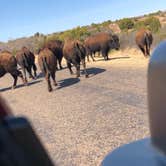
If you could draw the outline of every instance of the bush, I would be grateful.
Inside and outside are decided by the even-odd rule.
[[[107,20],[109,21],[105,21],[100,24],[100,25],[104,27],[108,27],[112,22],[111,20]]]
[[[146,19],[145,22],[145,26],[151,30],[151,31],[155,33],[158,32],[161,27],[161,25],[159,19],[154,17],[150,17]]]
[[[134,21],[133,20],[128,18],[125,18],[121,20],[120,19],[118,23],[121,30],[128,30],[133,28],[134,26]]]
[[[138,30],[142,28],[146,28],[145,22],[143,21],[137,21],[134,26],[135,29]]]
[[[154,33],[158,32],[161,27],[161,25],[159,19],[154,17],[149,17],[143,21],[139,21],[135,23],[135,26],[134,26],[136,30],[140,29],[141,28],[146,28],[150,30]]]
[[[88,36],[90,35],[90,34],[87,29],[87,27],[83,26],[85,27],[79,27],[69,30],[59,33],[48,36],[47,37],[46,42],[47,42],[51,40],[55,40],[55,39],[63,41],[66,39],[70,39],[83,40]]]

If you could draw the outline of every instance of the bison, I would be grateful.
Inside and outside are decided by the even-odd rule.
[[[135,39],[136,43],[144,55],[146,57],[150,55],[150,48],[153,41],[153,37],[151,31],[150,31],[146,29],[143,29],[139,30],[136,34],[136,35]]]
[[[17,62],[14,56],[8,51],[2,51],[0,54],[0,77],[4,76],[6,73],[10,73],[14,80],[14,82],[12,88],[14,89],[16,86],[17,82],[17,78],[20,77],[25,85],[26,83],[26,82],[23,77],[22,73],[17,69]]]
[[[80,63],[81,61],[84,69],[84,73],[86,78],[88,77],[88,74],[86,70],[86,64],[85,62],[86,52],[85,48],[81,42],[73,40],[67,40],[69,41],[65,41],[63,49],[63,53],[64,57],[65,58],[67,63],[67,67],[68,67],[71,74],[73,74],[73,72],[71,68],[71,64],[73,64],[75,66],[76,70],[76,76],[79,77],[80,77]]]
[[[48,91],[51,92],[52,90],[51,82],[50,80],[50,76],[52,77],[54,84],[55,87],[57,84],[55,79],[55,75],[57,64],[57,60],[55,55],[54,57],[54,53],[50,50],[51,49],[45,48],[41,50],[40,50],[38,58],[38,62],[41,70],[43,73],[48,84]]]
[[[29,74],[29,77],[35,79],[33,78],[37,76],[36,72],[37,68],[35,64],[35,57],[33,53],[28,49],[26,47],[22,47],[22,49],[18,51],[17,50],[16,57],[17,63],[19,64],[23,71],[24,76],[25,80],[26,81],[27,81],[26,74],[26,69]],[[32,74],[32,67],[34,71],[34,77]]]
[[[106,60],[110,59],[108,58],[108,54],[110,49],[114,49],[118,50],[120,47],[119,39],[117,35],[113,35],[109,33],[105,32],[101,32],[99,33],[94,35],[87,38],[84,42],[85,48],[86,48],[87,58],[89,62],[89,54],[94,62],[96,60],[93,58],[93,54],[95,54],[97,52],[101,52],[105,60]]]
[[[63,69],[62,65],[61,64],[63,56],[63,42],[59,40],[54,40],[47,42],[45,46],[45,47],[50,49],[54,54],[57,58],[59,64],[59,68],[62,69]]]

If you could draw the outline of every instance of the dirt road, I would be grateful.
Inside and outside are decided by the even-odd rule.
[[[67,69],[57,72],[57,79],[59,86],[55,88],[52,93],[48,93],[45,80],[41,77],[34,81],[27,87],[21,86],[14,90],[9,90],[13,80],[8,74],[0,80],[0,90],[3,97],[7,100],[15,115],[23,116],[23,115],[29,118],[46,148],[57,165],[62,166],[94,166],[99,165],[104,156],[110,151],[125,143],[149,136],[146,91],[146,79],[148,59],[144,58],[141,53],[137,55],[128,54],[125,52],[119,52],[112,55],[112,60],[105,62],[100,59],[96,62],[87,64],[88,70],[90,74],[90,78],[86,79],[83,75],[80,79],[77,79],[73,76],[70,75]],[[22,84],[20,80],[18,84]]]

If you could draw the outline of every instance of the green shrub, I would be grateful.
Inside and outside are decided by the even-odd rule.
[[[142,28],[146,28],[145,22],[143,21],[137,21],[134,26],[135,29],[138,30]]]
[[[80,26],[77,27],[73,29],[69,30],[59,33],[48,36],[47,37],[46,42],[48,42],[48,41],[57,39],[63,41],[66,39],[71,39],[84,40],[87,36],[91,35],[90,34],[87,29],[87,27],[83,26],[85,27],[78,27]]]
[[[112,22],[111,20],[107,20],[109,21],[105,21],[100,24],[100,25],[104,27],[108,27]]]
[[[146,19],[145,22],[145,26],[148,28],[154,33],[158,32],[161,27],[161,25],[159,19],[154,17],[150,17]]]
[[[143,21],[137,21],[134,26],[135,29],[137,30],[141,28],[146,28],[150,30],[154,33],[158,32],[161,27],[161,25],[159,19],[155,17],[151,17],[151,16],[147,18]]]
[[[118,23],[121,30],[128,30],[133,28],[134,26],[134,21],[133,20],[128,18],[125,18],[121,20],[120,19]]]

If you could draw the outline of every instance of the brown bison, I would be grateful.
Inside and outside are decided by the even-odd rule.
[[[119,39],[117,35],[113,35],[109,33],[105,32],[101,32],[101,33],[96,34],[87,38],[84,42],[86,50],[88,62],[89,60],[89,54],[94,62],[96,60],[93,58],[93,54],[95,54],[97,52],[101,52],[105,60],[106,60],[110,59],[108,58],[108,54],[110,49],[117,49],[117,51],[120,47]]]
[[[24,84],[26,83],[21,72],[17,69],[17,62],[14,56],[8,51],[2,51],[0,54],[0,77],[4,76],[6,73],[10,73],[14,79],[14,83],[12,87],[14,90],[15,86],[16,88],[17,80],[18,75],[22,80]]]
[[[35,79],[33,78],[37,76],[36,72],[37,68],[35,64],[35,57],[33,53],[28,49],[26,47],[22,47],[22,49],[18,51],[17,50],[16,57],[17,63],[19,64],[23,71],[24,77],[27,82],[26,73],[26,69],[29,74],[29,77]],[[34,71],[34,77],[32,74],[32,67]]]
[[[86,53],[85,47],[78,41],[72,41],[68,40],[67,42],[66,40],[63,48],[63,55],[66,60],[67,64],[67,68],[68,67],[71,74],[73,74],[73,72],[71,68],[71,64],[73,64],[75,66],[76,70],[76,76],[79,77],[80,77],[80,63],[81,61],[84,69],[85,76],[87,79],[88,75],[88,74],[86,70],[86,65],[85,61]]]
[[[59,68],[62,69],[63,69],[62,65],[61,64],[63,56],[63,42],[59,40],[51,40],[53,41],[48,41],[50,42],[46,43],[45,47],[50,49],[54,54],[57,58],[59,64]]]
[[[50,76],[52,77],[55,87],[57,84],[55,78],[55,74],[57,65],[57,61],[56,56],[55,57],[53,53],[50,49],[46,48],[42,49],[44,50],[40,50],[38,58],[38,62],[41,70],[43,73],[48,84],[48,91],[51,92],[52,90],[51,82],[50,80]]]
[[[151,32],[150,31],[145,29],[143,29],[139,30],[136,34],[136,38],[135,39],[136,43],[143,53],[146,58],[149,54],[150,56],[150,48],[153,41],[153,37]]]

